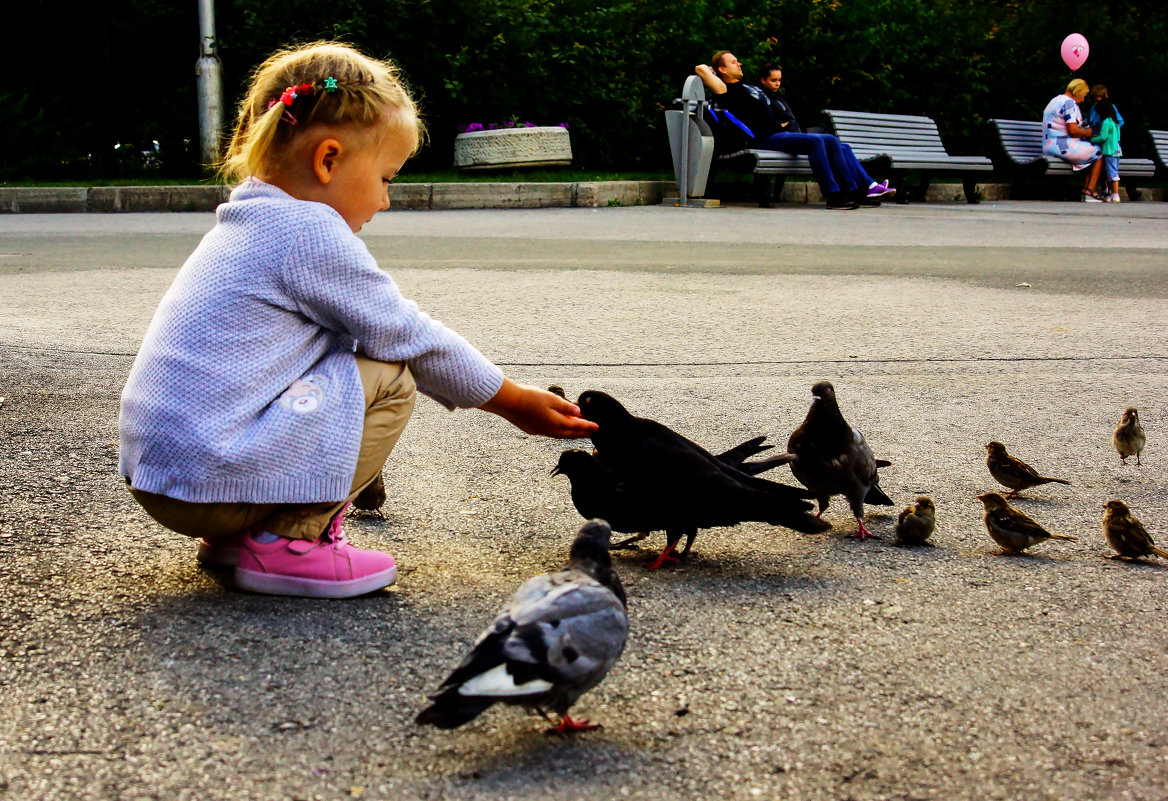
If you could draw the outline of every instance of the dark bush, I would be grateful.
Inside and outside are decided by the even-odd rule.
[[[1168,128],[1168,113],[1157,98],[1168,77],[1168,18],[1154,2],[1068,4],[1051,0],[901,0],[764,2],[687,0],[337,0],[325,5],[316,0],[218,0],[217,24],[228,106],[233,108],[253,67],[279,45],[336,37],[400,62],[423,107],[433,140],[416,165],[422,170],[448,167],[459,124],[519,119],[544,124],[569,123],[578,167],[609,170],[666,169],[668,162],[662,115],[695,65],[720,48],[732,49],[751,70],[765,58],[783,63],[786,92],[806,126],[816,124],[819,109],[832,108],[932,115],[953,152],[991,152],[990,117],[1034,118],[1071,77],[1058,55],[1061,38],[1077,30],[1090,40],[1091,54],[1079,77],[1106,84],[1125,117],[1124,148],[1131,155],[1143,154],[1147,127]],[[191,0],[109,0],[94,5],[23,2],[10,11],[12,31],[52,31],[50,53],[24,45],[5,55],[10,78],[0,92],[0,143],[6,145],[0,180],[110,179],[148,173],[168,178],[199,177],[195,66],[198,56],[197,5]]]

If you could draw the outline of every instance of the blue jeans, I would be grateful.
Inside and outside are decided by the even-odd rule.
[[[1118,156],[1111,156],[1103,155],[1104,167],[1108,181],[1119,181],[1118,166]]]
[[[775,150],[797,155],[806,155],[820,189],[825,195],[866,189],[874,182],[859,163],[849,146],[840,142],[836,136],[826,134],[788,133],[779,132],[755,142],[755,147],[759,149]]]

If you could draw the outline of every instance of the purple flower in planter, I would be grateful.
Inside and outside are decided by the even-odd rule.
[[[459,124],[459,133],[467,133],[486,130],[495,130],[515,128],[527,128],[540,127],[531,121],[519,122],[517,118],[512,118],[501,123],[493,122],[485,124],[476,122],[468,124],[464,126]],[[568,131],[569,123],[562,122],[550,127],[561,127]]]

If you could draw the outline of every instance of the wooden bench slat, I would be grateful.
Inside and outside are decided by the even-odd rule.
[[[1149,134],[1153,144],[1153,157],[1161,169],[1168,171],[1168,130],[1149,130]]]
[[[952,156],[945,148],[935,121],[928,117],[831,110],[823,110],[840,140],[850,146],[860,159],[887,158],[892,162],[894,168],[944,170],[961,172],[993,170],[992,160],[982,156]]]

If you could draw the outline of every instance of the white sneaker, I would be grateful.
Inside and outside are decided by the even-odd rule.
[[[1112,193],[1107,197],[1107,202],[1112,203],[1117,203],[1121,202],[1120,196],[1116,193]]]

